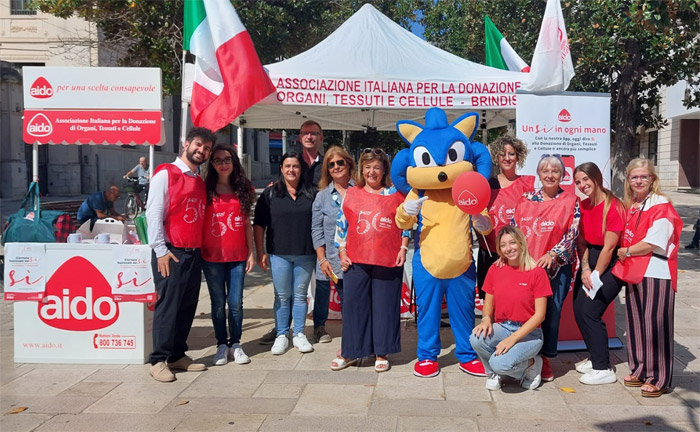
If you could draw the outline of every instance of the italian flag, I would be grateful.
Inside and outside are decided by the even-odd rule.
[[[519,56],[496,27],[489,17],[485,15],[485,65],[505,70],[524,72],[529,72],[530,68]]]
[[[229,0],[185,0],[183,49],[188,50],[196,57],[194,78],[191,101],[191,116],[194,125],[215,131],[227,125],[248,108],[276,90],[263,68],[248,33]]]

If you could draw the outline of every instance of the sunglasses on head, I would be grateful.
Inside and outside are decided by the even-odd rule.
[[[368,154],[372,153],[376,155],[380,155],[384,154],[384,151],[380,148],[366,148],[362,150],[362,154]]]
[[[339,167],[344,167],[346,163],[344,159],[341,159],[337,161],[332,161],[328,162],[328,169],[333,169],[336,165]]]

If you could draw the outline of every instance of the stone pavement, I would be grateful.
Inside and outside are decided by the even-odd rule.
[[[675,362],[673,392],[656,399],[641,398],[639,389],[625,388],[620,381],[610,385],[588,387],[580,384],[573,364],[586,357],[585,352],[563,353],[552,363],[556,379],[534,391],[523,391],[515,381],[506,381],[502,391],[490,392],[484,388],[484,380],[460,372],[453,354],[454,342],[448,327],[442,329],[441,375],[428,380],[412,376],[417,331],[412,321],[405,322],[402,331],[403,353],[390,356],[392,370],[382,374],[374,373],[372,359],[366,359],[358,366],[334,373],[328,367],[340,345],[341,322],[332,321],[327,328],[334,337],[332,344],[315,344],[315,352],[303,355],[292,349],[280,356],[271,356],[268,346],[259,345],[256,340],[273,326],[271,275],[256,271],[246,278],[243,347],[253,361],[247,365],[227,364],[199,373],[178,373],[176,383],[159,383],[150,378],[147,365],[78,365],[14,364],[13,359],[13,319],[11,303],[0,301],[0,431],[144,431],[315,430],[334,431],[357,430],[527,430],[548,431],[591,430],[618,431],[698,431],[700,425],[700,252],[681,249],[679,284],[675,320]],[[198,312],[189,342],[191,349],[189,355],[210,364],[216,347],[211,325],[207,289],[203,286]],[[673,192],[672,197],[685,221],[681,246],[689,242],[700,205],[699,196]],[[619,380],[628,372],[625,349],[611,351]],[[624,292],[617,301],[617,335],[624,340]],[[26,411],[10,415],[11,410],[26,406]]]

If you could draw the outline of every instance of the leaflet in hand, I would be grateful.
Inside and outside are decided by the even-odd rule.
[[[589,291],[586,287],[582,285],[582,287],[587,296],[591,299],[594,299],[599,289],[602,287],[603,283],[600,278],[600,274],[598,270],[596,270],[591,273],[591,277],[592,287]]]

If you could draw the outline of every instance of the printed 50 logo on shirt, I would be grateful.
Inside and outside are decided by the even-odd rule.
[[[376,231],[392,229],[393,223],[392,217],[382,216],[382,211],[374,212],[362,210],[358,212],[358,218],[356,232],[361,235],[369,232],[372,227]]]
[[[69,259],[56,270],[48,281],[46,287],[46,294],[42,301],[38,303],[38,313],[41,321],[52,327],[64,330],[75,331],[90,331],[105,328],[115,323],[119,316],[119,307],[112,297],[110,284],[96,267],[83,257],[77,256]]]

